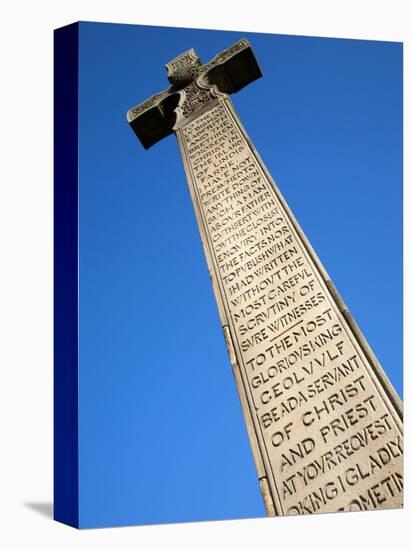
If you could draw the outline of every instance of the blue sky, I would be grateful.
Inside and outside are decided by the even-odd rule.
[[[176,140],[172,135],[145,152],[126,122],[126,110],[168,86],[164,64],[193,46],[204,63],[243,36],[249,39],[264,76],[231,98],[245,128],[339,291],[398,392],[402,396],[402,45],[398,43],[119,25],[82,23],[80,33],[79,95],[80,151],[80,268],[80,525],[87,527],[255,517],[265,515],[256,474]]]

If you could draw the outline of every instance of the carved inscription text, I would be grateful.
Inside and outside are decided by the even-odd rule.
[[[217,101],[216,105],[177,132],[185,160],[191,188],[204,234],[206,252],[232,338],[239,370],[245,387],[254,425],[278,514],[298,514],[400,507],[402,500],[402,460],[403,454],[401,422],[325,283],[255,152],[250,146],[230,105],[229,99]]]

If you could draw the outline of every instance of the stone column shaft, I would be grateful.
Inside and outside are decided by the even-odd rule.
[[[228,97],[221,96],[176,131],[236,383],[268,515],[278,515],[401,507],[402,501],[402,405],[378,362],[338,294],[244,130]]]

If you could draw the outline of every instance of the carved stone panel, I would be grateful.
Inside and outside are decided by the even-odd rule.
[[[227,343],[250,434],[259,475],[268,484],[276,514],[285,515],[402,507],[403,474],[402,425],[399,403],[381,369],[335,291],[327,276],[257,154],[247,139],[228,99],[220,99],[211,104],[211,108],[176,132],[181,149]]]

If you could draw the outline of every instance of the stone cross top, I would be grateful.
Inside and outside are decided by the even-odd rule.
[[[169,135],[178,128],[199,114],[201,110],[217,97],[236,92],[262,75],[249,43],[246,39],[241,39],[235,44],[214,57],[210,62],[203,65],[193,49],[188,50],[171,61],[166,66],[171,86],[128,111],[127,120],[146,149],[161,139]]]
[[[170,87],[130,110],[127,115],[128,121],[146,149],[174,131],[178,140],[230,360],[242,407],[267,515],[302,514],[401,507],[403,494],[403,440],[402,405],[381,367],[243,128],[229,96],[262,75],[248,41],[242,39],[203,66],[192,48],[167,64]]]

